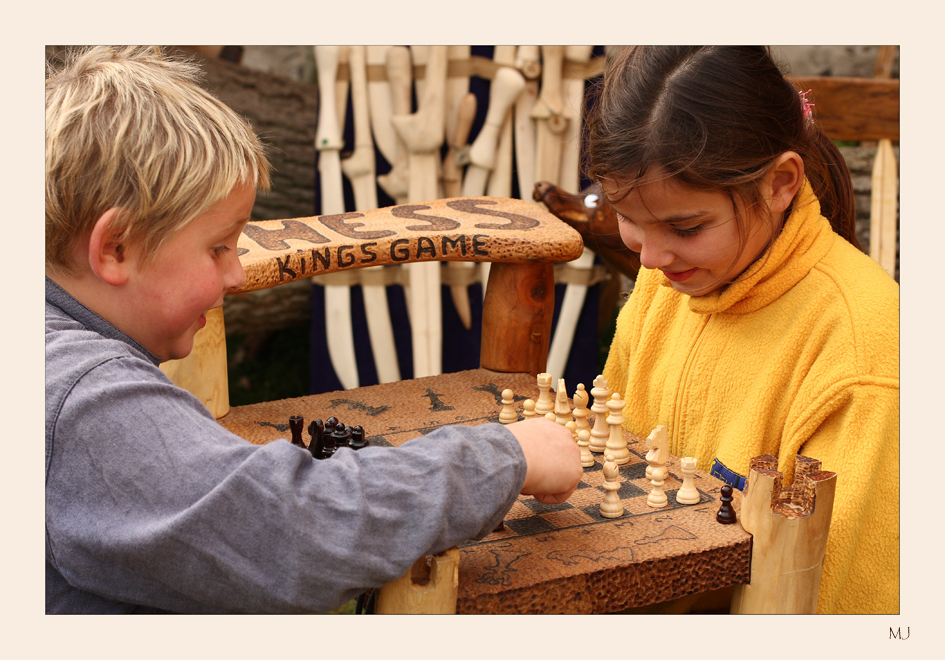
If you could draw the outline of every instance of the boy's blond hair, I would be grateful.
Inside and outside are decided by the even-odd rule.
[[[122,209],[111,227],[120,232],[125,246],[135,245],[146,261],[153,257],[162,243],[194,218],[222,200],[239,184],[254,184],[258,189],[269,190],[271,168],[261,143],[252,128],[231,109],[199,86],[200,68],[188,60],[168,56],[158,47],[92,47],[68,53],[62,70],[53,71],[47,63],[46,98],[46,267],[57,273],[76,274],[70,253],[75,241],[88,235],[96,221],[112,207]]]

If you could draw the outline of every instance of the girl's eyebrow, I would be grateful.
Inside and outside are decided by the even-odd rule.
[[[697,211],[685,212],[675,214],[665,218],[656,220],[658,222],[669,224],[685,223],[686,222],[702,218],[710,214],[708,210],[698,210]],[[618,212],[614,209],[618,214],[627,219],[627,216]]]

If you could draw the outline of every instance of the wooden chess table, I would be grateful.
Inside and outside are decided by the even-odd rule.
[[[631,461],[620,467],[620,496],[625,515],[615,519],[602,518],[598,511],[603,493],[602,457],[593,467],[585,468],[581,484],[566,503],[546,506],[529,496],[520,496],[505,518],[503,526],[481,540],[460,544],[459,579],[456,609],[457,613],[606,613],[657,603],[749,581],[752,537],[739,523],[726,525],[716,522],[722,481],[698,470],[694,482],[700,494],[699,504],[681,505],[674,498],[682,480],[678,457],[670,456],[664,488],[669,504],[658,510],[647,505],[650,482],[644,477],[646,440],[626,432]],[[498,421],[503,389],[513,389],[519,414],[524,398],[538,399],[535,378],[527,374],[506,374],[481,369],[235,408],[219,422],[256,445],[290,437],[288,417],[301,414],[305,423],[334,416],[349,425],[362,425],[372,446],[389,447],[392,452],[406,441],[450,424],[475,425]],[[734,508],[740,512],[742,494],[735,490]]]

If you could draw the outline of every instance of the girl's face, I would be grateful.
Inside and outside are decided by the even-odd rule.
[[[763,253],[779,226],[775,226],[765,218],[754,216],[739,205],[739,214],[747,221],[748,233],[741,250],[733,200],[726,192],[697,190],[672,178],[660,178],[657,173],[636,186],[630,194],[622,197],[626,182],[619,180],[600,181],[602,191],[616,212],[622,241],[632,250],[639,253],[642,267],[662,270],[678,292],[693,296],[702,296],[717,290],[734,280]]]

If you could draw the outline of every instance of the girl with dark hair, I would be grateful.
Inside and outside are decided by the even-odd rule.
[[[899,613],[898,477],[899,473],[899,286],[881,267],[860,251],[855,235],[855,212],[850,174],[838,150],[817,126],[811,94],[792,86],[765,47],[628,47],[609,51],[603,80],[588,106],[586,169],[618,216],[621,239],[639,255],[642,266],[633,292],[621,312],[604,374],[611,389],[625,393],[627,429],[644,437],[658,424],[667,427],[673,455],[697,457],[699,468],[743,489],[750,457],[774,454],[788,486],[798,453],[823,461],[823,468],[839,475],[818,604],[818,613]]]

